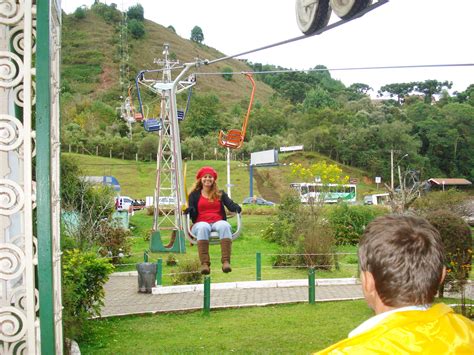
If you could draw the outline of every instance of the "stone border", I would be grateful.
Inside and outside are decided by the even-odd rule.
[[[236,289],[270,288],[293,287],[300,287],[308,286],[308,279],[298,279],[296,280],[272,280],[256,281],[238,282],[216,283],[211,283],[211,290]],[[192,285],[166,286],[159,286],[152,288],[152,294],[156,295],[165,294],[172,294],[190,292],[203,292],[204,284],[194,284]],[[335,285],[351,285],[358,284],[359,280],[355,278],[339,278],[335,279],[315,279],[316,286]]]

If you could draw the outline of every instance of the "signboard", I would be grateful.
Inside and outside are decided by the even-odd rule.
[[[380,184],[381,182],[381,177],[375,177],[375,182],[376,184]]]
[[[252,153],[251,154],[250,165],[256,166],[261,165],[277,165],[278,163],[278,152],[275,148],[271,150],[263,151]]]
[[[296,146],[280,147],[280,152],[286,152],[299,151],[303,151],[303,145],[298,145]]]

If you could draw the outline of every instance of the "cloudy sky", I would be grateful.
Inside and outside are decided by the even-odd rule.
[[[391,0],[386,4],[364,16],[320,35],[241,57],[256,63],[272,64],[295,69],[308,69],[320,64],[330,68],[440,64],[474,63],[474,48],[472,41],[474,30],[474,0]],[[115,2],[122,11],[139,2],[144,8],[146,18],[165,26],[172,25],[181,37],[189,39],[193,26],[199,26],[203,31],[205,44],[215,48],[227,55],[232,55],[296,37],[301,35],[295,20],[294,0],[175,0],[171,1],[151,0],[132,1],[128,0],[102,1],[108,4]],[[347,85],[356,82],[367,83],[376,90],[384,84],[432,79],[454,81],[453,90],[463,91],[469,85],[474,83],[474,66],[451,68],[442,68],[336,71],[331,72],[332,77],[341,80]],[[82,5],[90,6],[94,0],[62,0],[63,10],[69,13]],[[334,14],[330,22],[334,22],[338,19]]]

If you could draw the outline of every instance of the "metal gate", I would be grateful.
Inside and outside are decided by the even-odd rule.
[[[61,298],[60,276],[59,221],[60,206],[59,193],[59,76],[60,21],[61,15],[60,1],[0,0],[0,354],[62,353]],[[36,160],[36,178],[34,182],[33,160]]]

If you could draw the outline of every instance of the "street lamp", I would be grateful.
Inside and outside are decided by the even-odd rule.
[[[393,155],[394,151],[392,149],[391,151],[391,189],[393,192],[394,188],[394,172]],[[399,159],[396,165],[397,166],[399,166],[400,162],[406,157],[408,156],[408,153],[407,153]]]

